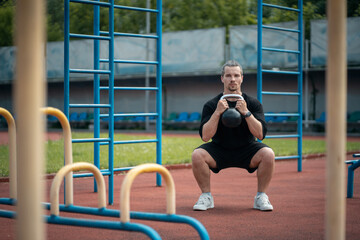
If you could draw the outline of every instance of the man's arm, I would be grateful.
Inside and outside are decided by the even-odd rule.
[[[246,120],[250,132],[251,132],[253,136],[260,140],[261,140],[264,138],[263,133],[263,127],[260,121],[255,118],[254,115],[252,115],[244,119]],[[236,109],[243,115],[245,115],[249,111],[247,107],[247,104],[245,100],[238,100],[236,105]]]
[[[218,124],[222,113],[229,107],[227,103],[226,99],[219,100],[217,107],[215,111],[211,116],[209,120],[203,125],[202,132],[202,140],[205,142],[209,141],[215,134],[217,130]]]

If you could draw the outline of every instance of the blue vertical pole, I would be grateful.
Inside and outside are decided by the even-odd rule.
[[[302,0],[298,0],[298,7],[299,11],[298,16],[298,27],[299,31],[298,38],[298,48],[300,53],[298,55],[298,69],[299,73],[298,78],[298,90],[299,94],[298,103],[298,110],[299,114],[298,123],[298,157],[299,155],[298,162],[298,172],[302,172],[302,134],[303,136],[302,130],[303,132],[302,125],[302,112],[303,90],[302,92],[303,86],[303,16],[302,18],[303,12],[303,5]]]
[[[69,15],[69,0],[65,0],[64,3],[64,113],[68,118],[69,116],[69,37],[70,25],[69,20],[70,22]]]
[[[100,102],[100,77],[98,74],[94,74],[93,90],[94,98],[94,104],[99,104]],[[94,30],[94,35],[100,35],[100,8],[98,5],[94,5],[94,18],[93,22],[94,26],[93,32]],[[100,109],[98,108],[94,108],[94,138],[99,138],[100,136]],[[99,46],[99,40],[94,40],[94,68],[95,70],[99,70],[99,58],[100,60],[99,51],[100,47]],[[100,169],[100,143],[98,142],[94,142],[94,165]],[[97,192],[97,186],[95,178],[94,181],[94,192]]]
[[[158,63],[156,69],[156,73],[157,93],[157,101],[156,105],[158,116],[156,124],[156,134],[157,138],[156,153],[156,160],[157,164],[162,164],[162,148],[161,150],[162,144],[162,60],[161,62],[162,56],[162,0],[157,0],[157,21],[156,28],[158,37],[157,42],[157,59]],[[157,186],[161,186],[161,175],[157,173],[156,182]]]
[[[112,205],[113,203],[114,181],[114,163],[113,165],[114,159],[114,0],[110,0],[109,15],[109,35],[110,39],[109,44],[109,72],[110,70],[109,79],[109,93],[108,91],[110,108],[109,109],[109,136],[110,140],[108,150],[109,172],[110,170],[109,181],[109,204]]]
[[[67,118],[69,118],[69,80],[70,82],[69,76],[70,72],[69,59],[69,42],[70,36],[69,38],[70,32],[70,27],[69,6],[69,0],[65,0],[64,3],[64,113]],[[65,190],[66,186],[64,180],[64,201],[66,204],[66,199]],[[65,158],[64,160],[64,166],[65,164]]]
[[[262,0],[258,0],[258,4],[257,21],[257,28],[258,26],[257,35],[257,96],[258,100],[262,103],[262,15],[263,13],[262,8],[263,8],[262,4]]]

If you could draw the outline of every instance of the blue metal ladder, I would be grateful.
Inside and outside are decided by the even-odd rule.
[[[262,96],[267,95],[297,97],[298,99],[298,110],[294,113],[265,113],[265,116],[280,116],[297,117],[297,134],[271,135],[266,138],[297,138],[297,142],[298,154],[293,156],[284,156],[274,158],[277,159],[298,159],[298,171],[302,172],[302,94],[302,85],[303,81],[302,77],[303,37],[302,0],[298,0],[298,8],[292,8],[265,3],[261,0],[258,0],[258,43],[257,74],[257,96],[259,101],[262,102]],[[294,51],[294,50],[281,49],[264,47],[262,39],[263,29],[288,32],[297,33],[298,37],[298,50]],[[298,66],[296,71],[286,71],[264,70],[262,64],[263,58],[263,51],[268,51],[273,52],[295,54],[297,55]],[[264,7],[280,9],[286,11],[292,11],[298,13],[298,29],[281,28],[267,25],[263,25],[263,9]],[[298,86],[297,92],[277,92],[263,91],[263,73],[292,75],[296,75]]]
[[[145,143],[156,142],[156,163],[162,164],[161,153],[162,117],[162,72],[161,65],[162,19],[162,0],[156,0],[156,9],[124,6],[114,4],[114,0],[110,0],[107,2],[102,2],[98,0],[65,0],[64,3],[64,94],[64,113],[69,118],[70,108],[90,108],[94,109],[94,138],[80,139],[73,139],[72,143],[94,143],[94,165],[100,168],[100,145],[108,145],[108,162],[109,168],[101,170],[102,174],[109,177],[109,204],[113,204],[114,193],[114,172],[119,171],[125,171],[131,169],[131,167],[119,168],[114,168],[114,144],[124,144]],[[114,117],[133,117],[139,116],[150,117],[155,117],[156,121],[156,138],[152,139],[123,141],[114,141]],[[156,77],[156,87],[114,87],[114,63],[118,64],[125,63],[148,65],[155,65]],[[156,61],[141,61],[114,59],[114,36],[138,38],[148,38],[156,40]],[[115,91],[130,90],[156,91],[156,112],[150,113],[132,113],[114,114],[114,99]],[[156,14],[156,34],[139,34],[114,32],[114,9],[125,9],[123,10],[146,12]],[[94,69],[74,69],[70,67],[69,50],[70,38],[89,39],[94,40]],[[70,33],[70,2],[76,3],[93,5],[94,9],[94,30],[93,35]],[[93,104],[70,104],[70,73],[89,74],[93,74],[94,92],[94,97]],[[100,31],[100,7],[109,8],[109,24],[107,32]],[[108,138],[100,138],[100,118],[108,118]],[[109,50],[108,59],[100,59],[100,41],[109,41]],[[108,91],[108,104],[100,104],[100,91]],[[108,86],[100,86],[100,75],[108,75]],[[100,70],[100,63],[108,63],[108,70]],[[92,176],[92,174],[74,174],[74,177],[85,177]],[[156,185],[161,186],[161,176],[157,174]],[[108,109],[108,114],[100,114],[100,109]],[[97,191],[95,183],[94,190]]]

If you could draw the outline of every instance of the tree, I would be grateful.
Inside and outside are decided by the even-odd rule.
[[[3,46],[9,46],[13,45],[13,35],[14,17],[14,13],[15,9],[11,1],[1,1],[0,4],[0,47]]]

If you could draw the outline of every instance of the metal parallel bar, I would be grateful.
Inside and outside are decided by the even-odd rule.
[[[158,139],[144,139],[142,140],[135,140],[119,141],[114,141],[114,144],[130,144],[145,143],[158,143]]]
[[[157,35],[141,34],[128,33],[114,32],[114,36],[130,37],[139,38],[145,38],[158,39],[158,36]],[[105,35],[109,35],[109,32],[105,31],[100,31],[100,34]]]
[[[267,73],[283,74],[287,74],[298,75],[301,73],[297,71],[296,72],[294,71],[284,71],[268,70],[263,69],[260,71]]]
[[[156,87],[114,87],[114,90],[153,90],[155,91],[160,90]],[[100,87],[100,90],[107,90],[110,88],[106,87]]]
[[[289,53],[300,54],[300,51],[291,50],[281,49],[271,48],[263,47],[262,50],[269,51],[278,52]]]
[[[294,96],[298,96],[301,95],[297,92],[274,92],[266,91],[262,91],[262,94],[265,95],[281,95]]]
[[[108,155],[108,162],[109,170],[111,173],[109,176],[109,204],[112,205],[114,200],[114,170],[113,172],[114,166],[114,0],[109,0],[110,5],[109,10],[109,35],[111,39],[109,42],[109,69],[110,73],[109,78],[109,89],[108,93],[109,103],[111,107],[109,109],[109,123],[108,123],[110,142],[109,140]]]
[[[97,142],[109,142],[110,140],[110,138],[88,138],[84,139],[72,139],[72,143],[82,143]]]
[[[84,69],[70,69],[70,73],[78,73],[93,74],[111,74],[111,72],[107,70],[100,70]]]
[[[100,78],[99,74],[95,74],[94,77],[93,86],[94,104],[96,105],[100,104]],[[93,23],[94,27],[93,31],[95,36],[100,36],[100,6],[94,5],[94,16]],[[94,112],[94,138],[100,138],[100,109],[95,107]],[[99,40],[94,39],[94,69],[99,71],[100,67],[100,61],[99,63],[100,55],[100,44]],[[100,144],[96,141],[94,144],[94,165],[100,169]],[[94,177],[94,192],[97,192],[97,187],[96,180]]]
[[[78,3],[87,4],[95,5],[100,6],[109,7],[110,5],[109,3],[105,2],[96,1],[82,0],[70,0],[70,2]]]
[[[160,64],[156,61],[145,61],[129,60],[114,60],[114,63],[118,63],[135,64],[142,64],[155,65]],[[100,62],[109,62],[109,60],[107,59],[100,59]]]
[[[73,38],[91,39],[104,40],[110,40],[110,38],[109,37],[101,36],[92,35],[80,34],[76,34],[70,33],[69,36]],[[96,7],[95,5],[94,7]]]
[[[299,134],[295,134],[291,135],[290,134],[288,135],[270,135],[266,136],[267,139],[282,138],[298,138],[299,136]]]
[[[64,3],[64,113],[68,119],[69,117],[69,87],[69,83],[70,79],[69,78],[70,74],[69,55],[69,37],[70,26],[69,5],[69,0],[65,0]]]
[[[299,157],[299,155],[295,155],[293,156],[281,156],[275,157],[275,160],[279,160],[292,159],[298,159]]]
[[[288,7],[276,5],[272,4],[262,3],[263,6],[274,8],[285,10],[293,11],[298,12],[300,12],[300,10],[298,9]]]
[[[94,103],[96,104],[69,104],[69,107],[72,108],[110,108],[110,105],[108,104],[98,104]]]
[[[151,9],[145,8],[133,7],[118,5],[114,5],[114,8],[119,9],[128,10],[137,11],[150,12],[154,13],[158,13],[159,10],[157,9]]]
[[[162,122],[162,76],[162,0],[157,0],[156,2],[157,8],[156,6],[157,11],[156,30],[158,37],[156,44],[156,50],[157,48],[156,57],[158,63],[156,66],[156,82],[158,90],[156,96],[156,106],[157,112],[159,117],[157,118],[156,125],[156,135],[157,139],[156,150],[156,163],[162,165]],[[156,182],[157,186],[161,186],[161,176],[158,172],[156,175]]]

